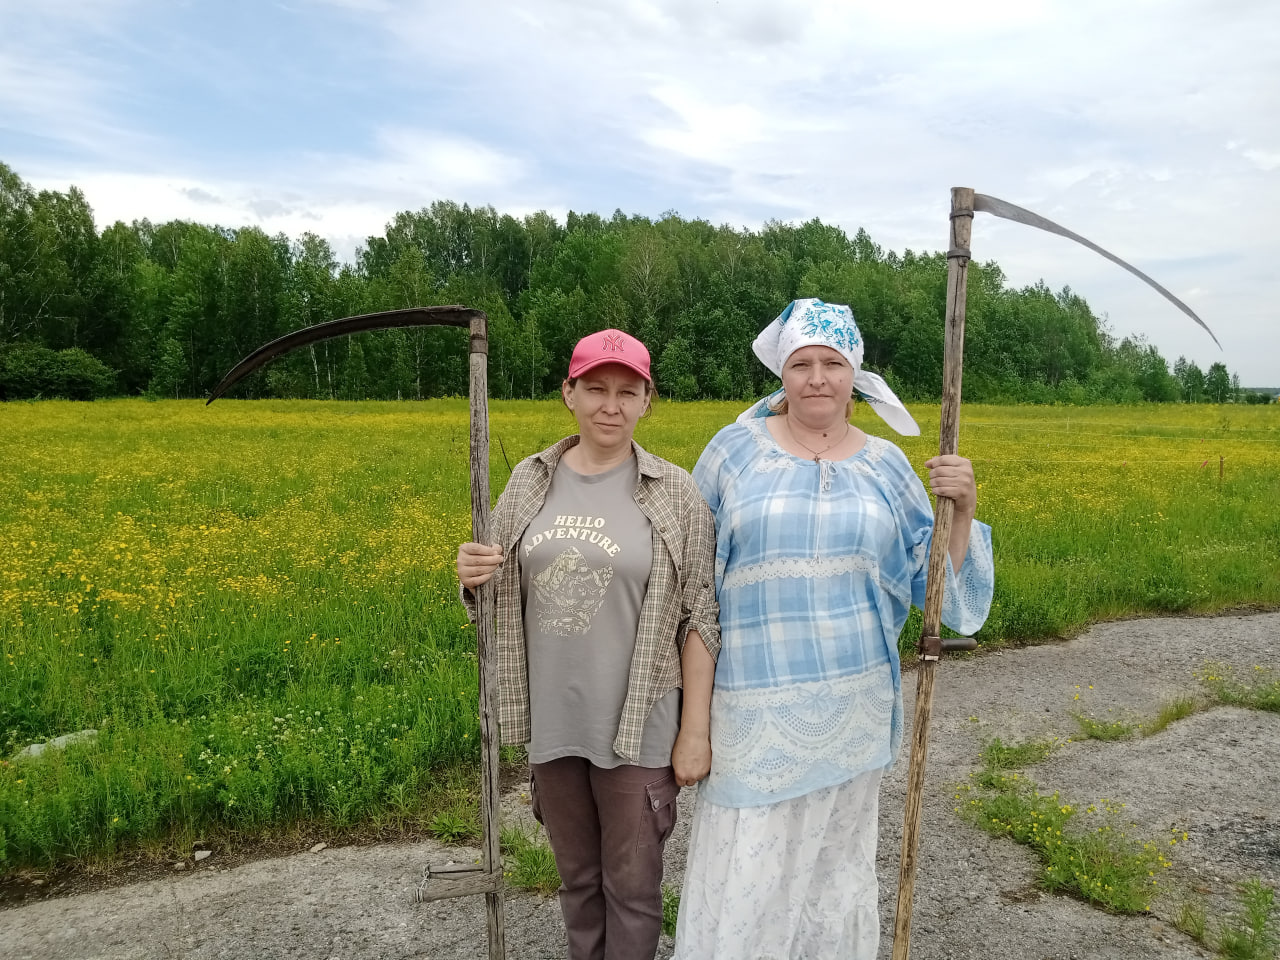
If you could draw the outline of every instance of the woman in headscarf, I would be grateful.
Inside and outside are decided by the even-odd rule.
[[[566,928],[569,960],[652,960],[661,933],[663,849],[675,823],[678,789],[704,778],[710,766],[709,701],[718,637],[712,575],[715,539],[712,517],[687,472],[636,445],[632,433],[654,396],[649,354],[643,343],[620,330],[604,330],[581,339],[573,351],[561,396],[577,422],[577,433],[518,463],[493,512],[492,545],[461,544],[456,564],[471,619],[475,618],[474,589],[496,576],[496,641],[499,663],[499,719],[504,744],[528,744],[533,812],[545,827],[562,881],[559,897]]]
[[[895,758],[902,738],[903,714],[897,640],[913,604],[923,605],[934,516],[923,485],[900,448],[849,423],[855,393],[900,434],[919,435],[919,427],[882,378],[862,368],[863,342],[849,307],[807,298],[791,303],[752,345],[757,357],[782,380],[782,389],[757,403],[712,439],[692,474],[715,516],[717,532],[715,579],[720,609],[721,644],[711,705],[712,765],[698,795],[678,922],[676,957],[684,960],[874,959],[879,935],[875,866],[879,785],[883,771]],[[968,459],[940,455],[925,462],[933,492],[955,501],[942,620],[963,634],[977,630],[986,618],[994,588],[990,528],[975,520],[976,486]]]

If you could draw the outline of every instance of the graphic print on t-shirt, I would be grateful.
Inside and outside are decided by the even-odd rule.
[[[603,602],[614,573],[612,564],[593,570],[577,547],[571,546],[555,558],[533,581],[539,626],[546,633],[561,636],[580,635],[586,633]]]
[[[640,480],[639,461],[634,458],[600,474],[580,475],[561,460],[552,476],[542,506],[521,533],[519,544],[522,614],[528,668],[530,735],[527,752],[532,763],[548,762],[568,756],[582,757],[599,767],[611,768],[626,761],[613,750],[630,684],[630,674],[654,556],[654,527],[636,499]],[[668,764],[679,721],[679,690],[673,690],[654,704],[645,722],[638,758],[643,766],[662,767]]]

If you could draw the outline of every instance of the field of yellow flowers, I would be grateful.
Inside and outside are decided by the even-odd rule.
[[[122,851],[174,849],[210,833],[257,833],[309,822],[332,828],[421,822],[438,771],[473,762],[478,753],[474,637],[456,600],[451,558],[469,531],[466,402],[378,403],[112,401],[0,405],[0,753],[0,871],[111,857]],[[979,516],[994,526],[998,589],[983,641],[1021,640],[1066,632],[1092,620],[1156,612],[1204,612],[1245,605],[1280,606],[1280,407],[1011,408],[974,406],[963,412],[961,451],[973,459],[980,484]],[[506,402],[492,408],[494,491],[501,490],[510,465],[570,432],[571,418],[558,403]],[[688,468],[738,404],[662,404],[637,432],[644,446]],[[937,411],[916,408],[925,436],[900,442],[917,465],[936,451]],[[16,757],[26,745],[89,728],[97,737],[34,759]],[[860,409],[854,420],[874,432],[880,423]]]

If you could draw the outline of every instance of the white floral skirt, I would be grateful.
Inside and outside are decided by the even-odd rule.
[[[722,807],[697,798],[676,932],[674,960],[875,960],[879,938],[878,893],[875,866],[878,825],[878,799],[882,770],[875,768],[847,782],[772,805],[741,808]]]

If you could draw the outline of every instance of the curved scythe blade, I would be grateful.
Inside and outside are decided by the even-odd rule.
[[[298,348],[333,338],[371,330],[421,326],[441,325],[468,328],[473,317],[483,316],[483,311],[458,305],[449,305],[393,310],[339,319],[314,325],[291,332],[258,348],[232,368],[214,388],[206,405],[223,395],[230,386],[274,359]]]
[[[1182,301],[1153,279],[1130,264],[1087,239],[1029,210],[993,197],[975,193],[973,209],[991,214],[991,215],[1027,225],[1073,240],[1092,250],[1138,277],[1156,290],[1204,329],[1222,350],[1221,344],[1205,322]]]

